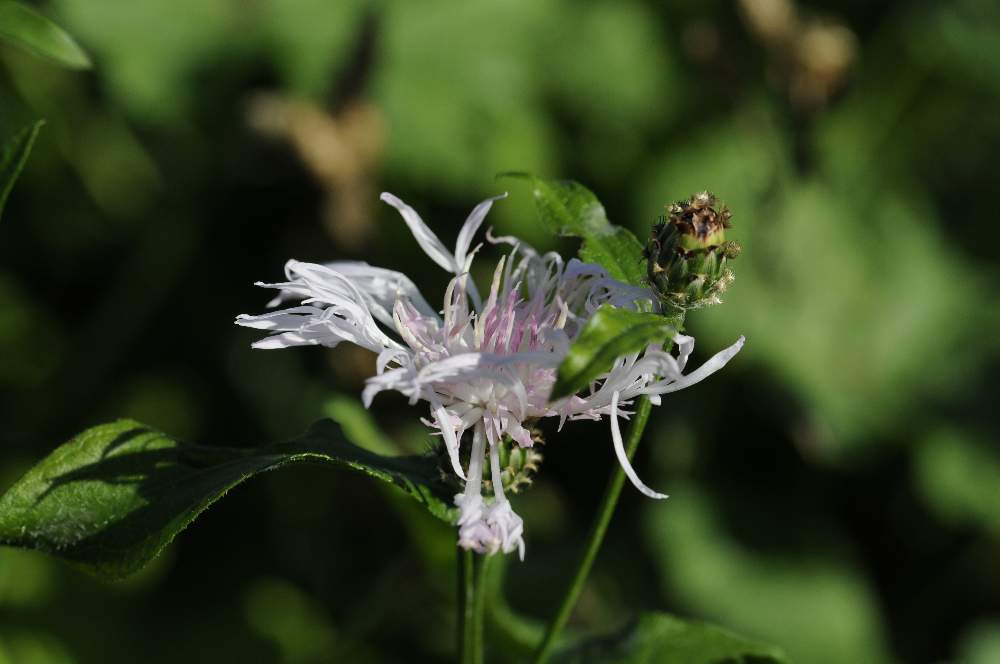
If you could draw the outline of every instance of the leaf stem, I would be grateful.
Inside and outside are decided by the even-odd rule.
[[[582,590],[603,540],[609,523],[614,512],[623,486],[625,476],[621,466],[616,464],[599,507],[598,513],[591,527],[583,554],[575,574],[564,596],[557,612],[548,625],[543,638],[535,654],[534,664],[543,664],[548,661],[557,638],[565,625]],[[651,402],[644,395],[639,401],[633,419],[629,428],[626,443],[626,453],[630,461],[634,456],[651,412]]]

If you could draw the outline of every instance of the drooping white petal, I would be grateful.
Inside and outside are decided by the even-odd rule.
[[[524,526],[522,518],[515,513],[510,502],[506,499],[496,501],[486,508],[485,520],[495,541],[495,545],[490,553],[495,553],[497,549],[501,550],[505,553],[510,553],[517,549],[521,562],[524,558],[525,546],[523,536]]]
[[[501,442],[498,440],[491,443],[490,448],[491,479],[494,492],[494,503],[487,508],[486,520],[499,539],[500,547],[506,554],[518,549],[519,557],[523,562],[525,545],[523,539],[523,520],[513,510],[503,491],[502,476],[499,460],[499,449]]]
[[[618,403],[619,395],[617,391],[612,396],[610,417],[614,450],[625,474],[635,487],[646,496],[656,499],[667,499],[667,495],[654,491],[641,481],[630,463],[625,450],[618,419]]]
[[[459,458],[459,444],[450,415],[445,407],[439,403],[433,403],[434,414],[442,435],[454,472],[465,481],[466,477],[461,466]]]
[[[485,439],[482,422],[476,424],[473,430],[473,443],[470,458],[469,468],[466,478],[465,495],[481,495],[482,474],[485,452]]]
[[[508,417],[505,421],[505,433],[522,447],[529,447],[533,446],[533,441],[529,430],[523,427],[517,419],[513,417]]]
[[[458,266],[454,256],[448,250],[437,236],[423,221],[416,211],[397,197],[387,192],[383,192],[379,198],[398,210],[420,246],[431,259],[448,272],[455,273],[461,272],[460,266]]]
[[[459,510],[457,524],[459,528],[458,545],[481,554],[491,554],[497,551],[501,542],[494,529],[489,525],[487,517],[488,509],[481,494],[482,484],[482,474],[485,452],[485,438],[481,421],[474,426],[472,447],[468,475],[463,492],[455,496],[454,501]]]
[[[490,449],[490,461],[491,477],[494,495],[497,501],[502,501],[506,500],[503,488],[502,479],[502,473],[499,461],[499,448],[502,441],[498,439],[491,442]]]

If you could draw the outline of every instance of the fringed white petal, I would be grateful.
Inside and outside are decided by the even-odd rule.
[[[736,343],[714,355],[696,370],[667,385],[652,390],[649,394],[665,394],[680,390],[699,382],[723,367],[741,350],[745,342],[745,337],[741,336]]]
[[[515,513],[509,501],[505,499],[493,503],[486,508],[486,522],[494,539],[494,551],[498,548],[505,553],[510,553],[517,549],[520,561],[524,560],[525,546],[523,538],[524,527],[522,518]]]
[[[412,281],[403,273],[370,265],[361,261],[339,261],[323,264],[328,268],[340,273],[349,278],[365,297],[373,316],[381,322],[389,326],[393,325],[391,312],[397,299],[404,298],[423,316],[437,318],[436,311],[429,304]]]
[[[403,348],[394,340],[389,338],[378,326],[369,307],[370,299],[357,288],[347,276],[322,265],[290,261],[285,270],[293,280],[285,283],[259,285],[279,289],[284,293],[291,293],[303,298],[302,305],[258,316],[239,316],[237,324],[286,334],[280,339],[259,341],[256,347],[269,348],[290,345],[315,344],[334,346],[341,341],[349,341],[377,353],[387,348]]]
[[[515,550],[519,551],[519,558],[523,561],[525,546],[523,539],[523,520],[513,510],[503,491],[502,478],[502,473],[499,462],[499,452],[500,440],[495,440],[490,443],[490,459],[491,477],[494,494],[494,502],[486,508],[485,519],[493,538],[492,547],[494,551],[498,548],[505,553],[509,553]]]

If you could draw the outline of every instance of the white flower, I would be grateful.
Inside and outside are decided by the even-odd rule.
[[[635,398],[646,394],[658,405],[660,396],[694,384],[724,366],[743,346],[743,337],[690,374],[682,374],[695,341],[686,335],[676,335],[677,357],[656,346],[618,359],[611,371],[595,381],[589,393],[549,403],[558,365],[585,324],[601,304],[630,308],[655,306],[652,292],[611,279],[602,267],[572,259],[566,264],[556,252],[541,255],[514,238],[486,236],[491,243],[512,245],[512,250],[498,262],[485,302],[468,276],[472,261],[480,246],[471,243],[497,196],[481,203],[468,215],[452,254],[412,208],[387,192],[380,197],[399,211],[422,249],[440,266],[455,275],[449,283],[440,314],[430,306],[410,279],[401,273],[360,262],[336,262],[323,265],[288,261],[285,282],[259,285],[280,290],[271,307],[295,299],[299,305],[256,316],[240,315],[235,322],[272,333],[253,345],[257,348],[281,348],[299,345],[335,346],[345,340],[377,353],[377,374],[368,380],[362,396],[367,407],[382,390],[394,390],[409,396],[410,402],[427,401],[433,419],[426,422],[442,435],[454,472],[466,482],[464,492],[456,496],[460,546],[482,553],[524,551],[523,524],[503,492],[499,454],[505,436],[527,448],[533,443],[526,425],[541,417],[600,420],[606,414],[611,420],[612,441],[618,459],[631,482],[649,497],[666,498],[641,482],[626,457],[618,420]],[[467,472],[461,467],[459,450],[464,434],[472,429],[472,448]],[[488,501],[482,495],[482,476],[488,453],[494,496]]]

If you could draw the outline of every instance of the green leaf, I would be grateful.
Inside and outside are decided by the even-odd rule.
[[[618,634],[589,640],[558,654],[553,661],[560,664],[787,664],[787,660],[780,649],[746,639],[727,630],[710,624],[683,620],[665,613],[648,613],[642,615],[637,621]]]
[[[327,419],[316,423],[302,436],[289,442],[247,449],[192,445],[180,442],[132,420],[121,420],[89,429],[54,451],[0,497],[0,543],[47,552],[105,578],[118,578],[131,574],[152,560],[184,528],[224,493],[256,474],[295,463],[327,464],[347,467],[392,484],[425,505],[432,514],[448,521],[451,517],[450,497],[454,492],[441,484],[437,460],[432,456],[382,457],[344,441],[339,427]]]
[[[10,0],[0,0],[0,40],[8,40],[67,67],[75,69],[86,69],[91,67],[90,58],[70,35],[50,20],[24,4]]]
[[[574,394],[586,388],[595,378],[611,369],[615,360],[623,355],[640,351],[650,344],[663,342],[672,338],[681,329],[682,319],[648,312],[637,312],[618,308],[605,304],[598,309],[571,346],[566,357],[559,366],[557,379],[551,396],[553,400]]]
[[[603,206],[592,192],[577,182],[566,180],[544,180],[528,173],[502,173],[497,177],[510,177],[529,180],[536,207],[543,222],[551,232],[559,235],[581,237],[584,242],[578,254],[583,261],[600,264],[614,279],[635,285],[643,285],[645,277],[645,260],[642,254],[643,246],[631,231],[610,223]]]
[[[44,124],[44,120],[39,120],[19,131],[0,148],[0,217],[2,217],[4,206],[16,180],[24,166],[40,129]]]

